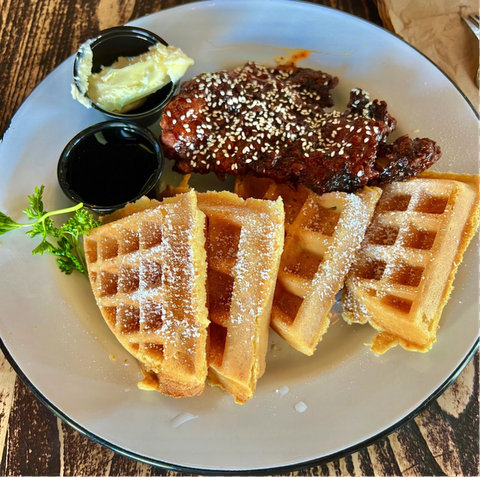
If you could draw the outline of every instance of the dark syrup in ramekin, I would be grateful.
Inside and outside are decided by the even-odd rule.
[[[84,202],[91,204],[100,204],[107,206],[127,202],[138,194],[156,171],[158,165],[157,154],[147,139],[140,135],[133,133],[126,128],[118,129],[111,128],[99,131],[83,139],[70,154],[67,176],[67,180],[72,188],[81,197]]]

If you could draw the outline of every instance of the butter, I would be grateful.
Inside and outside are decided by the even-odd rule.
[[[93,40],[88,40],[79,47],[79,60],[77,64],[77,73],[74,78],[75,82],[71,86],[71,91],[72,97],[89,109],[91,106],[91,101],[86,96],[89,84],[89,78],[91,74],[93,62],[93,53],[90,44]]]
[[[178,48],[173,46],[166,46],[160,43],[153,45],[146,53],[133,57],[120,57],[110,66],[102,66],[100,72],[92,74],[92,62],[93,56],[89,41],[80,48],[80,57],[77,67],[77,76],[72,87],[72,96],[83,105],[90,108],[92,102],[105,111],[123,113],[138,107],[145,101],[146,97],[160,89],[171,81],[177,83],[194,62]]]

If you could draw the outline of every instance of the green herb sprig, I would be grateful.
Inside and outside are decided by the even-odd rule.
[[[61,271],[67,274],[77,271],[87,275],[87,270],[85,258],[79,240],[82,235],[88,235],[89,231],[100,224],[89,211],[84,208],[82,202],[71,207],[48,212],[44,211],[43,197],[44,185],[39,188],[35,187],[34,195],[28,196],[29,206],[23,212],[30,222],[25,224],[18,223],[2,212],[0,212],[0,235],[21,228],[30,228],[25,233],[31,237],[41,236],[41,243],[33,249],[32,254],[40,254],[49,253],[57,257],[56,261]],[[73,213],[71,217],[59,227],[55,226],[52,216]]]

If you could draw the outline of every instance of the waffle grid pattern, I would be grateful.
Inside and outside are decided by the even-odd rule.
[[[157,346],[160,354],[163,347],[163,338],[157,334],[162,325],[162,310],[161,295],[158,291],[162,283],[161,250],[161,230],[163,216],[159,208],[151,213],[148,222],[139,223],[134,217],[127,218],[114,226],[100,229],[85,239],[85,251],[88,258],[91,282],[95,285],[97,301],[109,324],[116,334],[122,336],[130,351],[134,354],[151,346]],[[143,303],[140,296],[148,294],[148,290],[155,290]],[[150,259],[141,258],[147,251]],[[144,273],[148,270],[149,274]]]
[[[362,240],[381,190],[374,188],[367,188],[359,195],[336,192],[318,195],[303,187],[295,189],[290,186],[277,184],[266,179],[243,178],[237,180],[236,191],[243,196],[250,196],[273,200],[281,196],[285,204],[286,218],[286,238],[276,288],[272,311],[271,325],[279,334],[295,348],[308,355],[312,354],[328,327],[330,310],[335,301],[335,296],[341,289],[348,271]]]
[[[427,351],[435,339],[440,314],[453,279],[452,271],[458,264],[455,257],[461,243],[465,225],[471,216],[475,200],[475,190],[462,182],[446,179],[426,179],[418,178],[407,182],[390,184],[385,187],[373,220],[367,231],[364,243],[346,282],[346,292],[344,300],[344,315],[348,322],[364,323],[368,321],[383,334],[374,345],[378,350],[400,342],[405,348],[420,351]]]
[[[210,381],[229,391],[238,403],[243,403],[252,397],[258,379],[264,372],[268,338],[269,320],[276,277],[278,270],[284,235],[284,215],[281,201],[276,202],[252,200],[246,201],[229,192],[198,194],[198,205],[207,217],[207,237],[206,241],[208,269],[207,290],[210,323],[208,360]]]
[[[206,358],[205,347],[207,326],[205,296],[203,300],[203,311],[201,297],[194,293],[196,288],[193,270],[199,265],[194,260],[201,262],[191,251],[193,235],[198,234],[203,238],[204,216],[196,208],[195,195],[185,195],[176,201],[134,214],[93,230],[84,242],[91,284],[99,307],[109,327],[125,348],[143,364],[146,372],[152,374],[153,382],[168,394],[190,392],[179,388],[198,387],[206,375]],[[180,293],[175,288],[181,283],[184,291]]]

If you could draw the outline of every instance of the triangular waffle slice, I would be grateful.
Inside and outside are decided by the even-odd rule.
[[[284,239],[284,213],[282,201],[244,200],[229,192],[198,193],[198,207],[205,213],[207,220],[208,301],[210,318],[208,357],[210,382],[221,387],[233,395],[237,403],[244,403],[252,397],[258,380],[264,374],[272,300]]]
[[[423,352],[428,351],[434,343],[441,314],[450,294],[455,273],[465,251],[478,226],[478,176],[462,174],[427,172],[414,179],[385,186],[371,225],[368,229],[356,262],[346,281],[346,290],[343,301],[345,319],[351,323],[369,323],[380,332],[373,342],[371,350],[379,355],[398,343],[405,349]]]
[[[330,311],[335,301],[335,295],[342,289],[345,277],[359,248],[381,192],[378,188],[365,188],[355,194],[336,192],[319,195],[302,186],[295,188],[288,185],[278,184],[268,179],[260,179],[252,177],[237,178],[235,191],[243,197],[259,197],[272,200],[282,196],[285,206],[286,226],[286,238],[277,281],[272,311],[271,326],[288,342],[296,349],[307,355],[312,355],[318,343],[328,328],[330,320]]]
[[[205,216],[197,207],[197,200],[194,191],[168,199],[161,203],[145,200],[121,214],[132,214],[101,226],[91,231],[84,243],[90,281],[98,305],[107,324],[123,346],[141,363],[146,378],[138,385],[145,389],[155,389],[167,395],[178,397],[198,395],[203,391],[207,373],[206,342],[208,321],[206,303],[206,260],[204,227]]]

